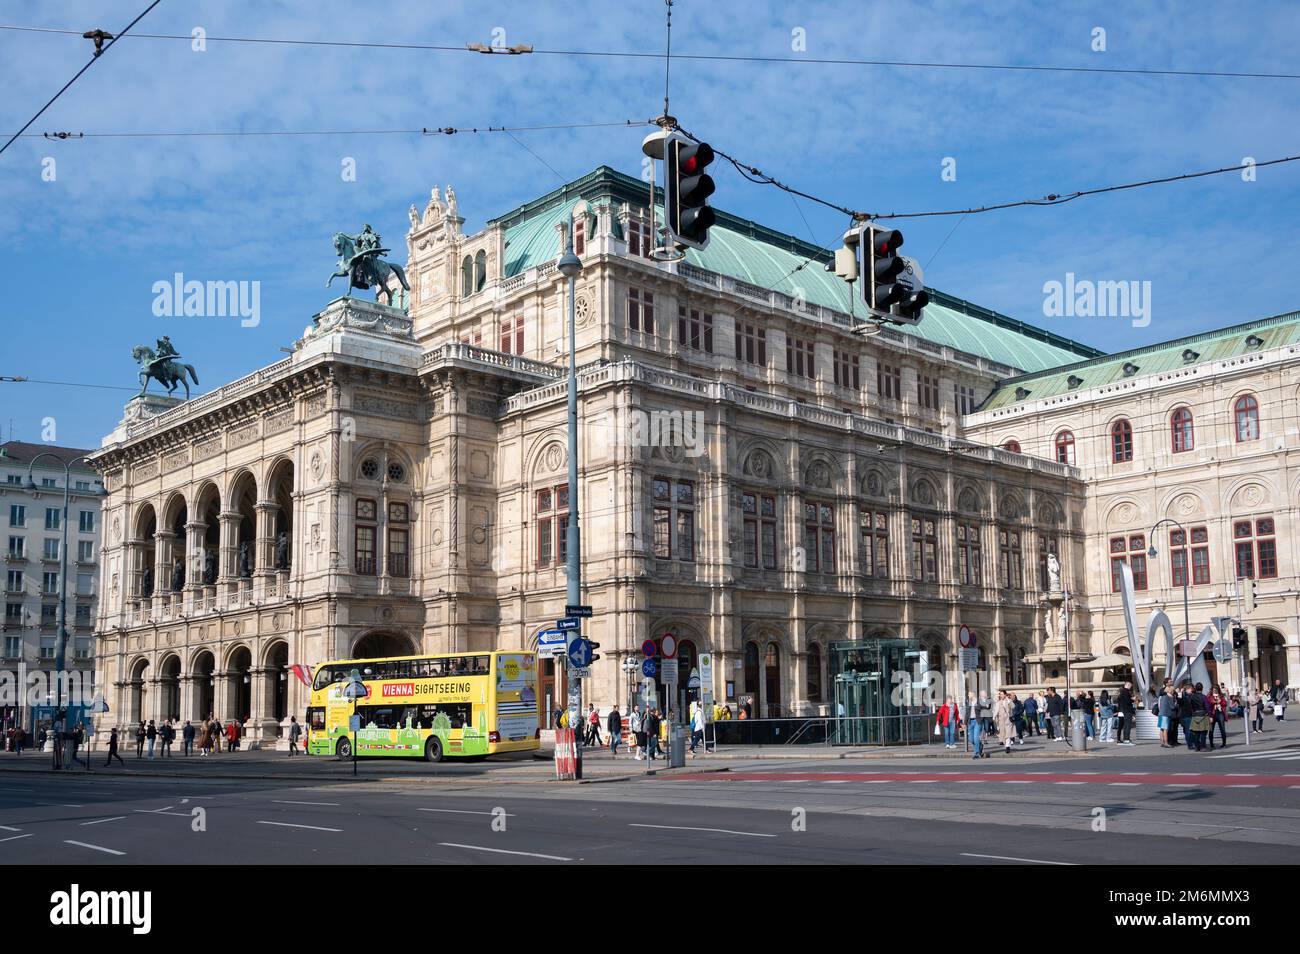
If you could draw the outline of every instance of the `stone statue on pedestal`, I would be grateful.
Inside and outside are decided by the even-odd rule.
[[[185,582],[185,568],[182,560],[178,559],[174,561],[171,577],[171,591],[178,592],[184,588]]]
[[[141,593],[144,598],[151,598],[153,594],[154,584],[154,576],[152,566],[146,566],[142,574]]]
[[[1061,570],[1059,560],[1055,553],[1049,553],[1047,560],[1047,568],[1049,588],[1049,592],[1056,593],[1060,592],[1061,588]]]
[[[289,568],[289,535],[287,531],[281,531],[278,535],[275,547],[275,567],[282,570]]]
[[[246,578],[250,577],[252,571],[250,550],[247,542],[240,543],[239,554],[239,577]]]
[[[205,549],[204,553],[203,572],[203,582],[206,586],[215,584],[217,577],[217,570],[216,559],[214,551],[210,549]]]

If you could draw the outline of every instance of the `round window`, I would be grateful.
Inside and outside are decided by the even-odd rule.
[[[360,470],[361,474],[364,478],[372,480],[377,478],[379,473],[379,466],[377,461],[373,458],[368,458],[362,462]]]
[[[394,462],[389,464],[388,471],[388,479],[394,483],[400,483],[404,481],[405,475],[404,467],[399,463]]]

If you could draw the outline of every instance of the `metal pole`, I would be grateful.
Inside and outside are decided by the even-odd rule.
[[[569,605],[581,605],[581,575],[579,513],[576,354],[576,315],[575,300],[576,278],[583,268],[574,251],[572,222],[570,224],[565,253],[558,264],[558,269],[568,280],[569,369],[568,380],[568,488],[569,506],[566,539],[566,560],[567,598]],[[580,780],[582,776],[582,747],[575,731],[575,777]],[[582,720],[582,680],[578,680],[575,691],[578,720]],[[568,673],[565,666],[565,704],[568,705]]]

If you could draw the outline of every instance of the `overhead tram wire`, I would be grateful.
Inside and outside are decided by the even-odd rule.
[[[57,100],[105,53],[123,36],[129,33],[132,28],[162,1],[154,0],[147,8],[138,15],[103,46],[97,48],[91,59],[12,136],[0,148],[1,155]]]
[[[944,61],[919,61],[822,57],[692,53],[671,53],[672,57],[703,62],[874,67],[909,69],[981,71],[1202,78],[1299,80],[1300,74],[1293,73],[1222,70],[1191,70],[1144,68],[1121,68],[1040,64],[972,63]],[[217,42],[354,49],[399,50],[437,52],[480,53],[461,45],[403,43],[291,38],[207,35],[207,42]],[[667,59],[670,54],[635,50],[589,50],[533,48],[529,55],[541,55],[604,58]],[[0,24],[0,30],[74,35],[80,36],[81,30]],[[157,34],[133,33],[132,38],[192,42],[194,38],[191,34]]]
[[[511,126],[455,127],[433,127],[382,129],[288,130],[232,130],[176,131],[96,132],[78,133],[77,139],[141,138],[289,137],[415,135],[425,136],[548,131],[619,127],[628,128],[651,125],[651,121],[627,119],[620,121],[544,124]],[[52,138],[50,133],[24,133],[22,138]]]

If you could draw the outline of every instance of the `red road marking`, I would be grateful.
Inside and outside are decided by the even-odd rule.
[[[893,773],[837,772],[739,772],[731,771],[687,775],[672,777],[676,781],[700,781],[847,782],[889,782],[910,783],[922,781],[947,782],[987,782],[992,784],[1018,782],[1105,784],[1121,783],[1164,786],[1193,784],[1204,787],[1247,787],[1238,781],[1240,775],[1199,775],[1189,784],[1187,774],[1170,774],[1152,773],[1139,776],[1132,773],[1035,773],[1019,774],[1011,773],[994,775],[975,772]],[[1291,776],[1253,776],[1253,787],[1292,787],[1294,783]]]

